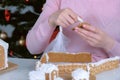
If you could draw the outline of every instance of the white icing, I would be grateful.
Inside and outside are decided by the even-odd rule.
[[[87,70],[90,75],[90,67],[88,63],[87,65]]]
[[[53,80],[64,80],[64,79],[60,77],[57,77]]]
[[[58,72],[58,68],[54,65],[50,63],[46,64],[43,63],[41,66],[42,67],[40,67],[36,70],[42,71],[40,72],[50,73],[54,70],[57,70]]]
[[[102,64],[107,62],[116,60],[120,60],[120,57],[116,56],[117,57],[113,57],[105,59],[99,61],[94,63],[89,63],[94,66],[94,65],[97,66],[101,65]]]
[[[45,73],[43,73],[40,71],[32,71],[30,72],[29,73],[29,80],[45,80]]]
[[[84,80],[89,80],[89,72],[86,71],[80,68],[77,69],[72,72],[72,76],[74,80],[81,80],[86,79]]]
[[[4,41],[0,39],[0,45],[3,46],[5,54],[5,67],[3,69],[8,67],[8,43],[7,43]]]
[[[48,53],[45,53],[47,63],[49,60],[49,58]]]
[[[101,60],[97,62],[92,63],[94,62],[86,63],[71,63],[59,62],[54,63],[54,64],[63,66],[68,65],[89,65],[90,64],[94,66],[94,65],[97,66],[98,66],[107,62],[111,61],[120,60],[120,57],[116,56],[117,57],[108,58]]]
[[[40,68],[41,64],[41,62],[39,61],[37,61],[35,66],[35,70],[38,70]]]
[[[56,67],[54,64],[48,63],[50,64],[40,64],[42,65],[38,68],[37,69],[36,71],[31,71],[29,74],[29,79],[32,80],[45,80],[45,73],[50,73],[55,70],[56,71],[58,71],[57,65]],[[51,77],[50,75],[49,77]]]

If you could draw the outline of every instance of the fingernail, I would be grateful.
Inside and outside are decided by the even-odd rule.
[[[82,27],[86,27],[88,25],[83,24]]]
[[[76,27],[75,27],[76,30],[80,28]]]
[[[78,32],[78,30],[76,29],[73,31]]]

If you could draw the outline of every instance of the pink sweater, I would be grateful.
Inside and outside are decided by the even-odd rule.
[[[54,27],[50,27],[48,23],[48,17],[54,12],[60,9],[66,8],[70,8],[80,16],[87,22],[94,26],[98,27],[103,30],[116,40],[116,42],[114,46],[111,50],[107,52],[102,49],[93,47],[91,46],[86,42],[82,39],[73,31],[71,29],[74,25],[74,24],[70,26],[67,28],[63,28],[63,31],[64,35],[68,37],[71,41],[68,46],[67,48],[68,52],[88,52],[92,53],[93,59],[95,61],[105,58],[115,56],[120,56],[120,0],[47,0],[47,1],[43,8],[43,11],[33,27],[28,33],[26,40],[27,47],[31,54],[36,54],[40,53],[45,50],[46,46],[48,46],[50,38],[55,28]]]

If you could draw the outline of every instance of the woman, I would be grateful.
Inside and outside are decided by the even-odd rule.
[[[93,61],[98,61],[98,60],[110,57],[116,56],[120,56],[120,14],[119,4],[120,6],[120,0],[78,0],[47,0],[43,8],[43,11],[33,27],[29,32],[27,36],[27,47],[31,54],[37,54],[43,52],[48,45],[49,43],[50,38],[53,32],[58,25],[63,27],[63,34],[69,38],[71,42],[68,46],[67,48],[68,52],[82,52],[84,51],[92,53]],[[85,24],[83,25],[83,29],[81,28],[75,27],[78,22],[77,18],[78,16],[82,18],[85,22],[89,23],[90,25]],[[73,26],[75,30],[74,31],[72,30]]]

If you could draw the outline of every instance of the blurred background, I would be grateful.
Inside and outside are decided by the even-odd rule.
[[[38,58],[42,55],[31,55],[27,49],[26,46],[26,35],[31,28],[32,28],[40,14],[42,10],[42,8],[45,2],[45,0],[0,0],[0,39],[1,39],[9,43],[9,48],[8,52],[9,57],[27,58]]]

